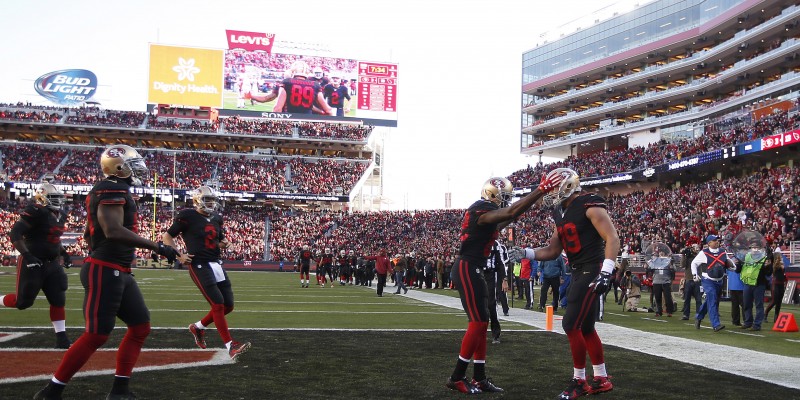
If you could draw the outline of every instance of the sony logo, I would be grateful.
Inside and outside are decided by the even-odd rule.
[[[293,114],[287,113],[273,113],[265,112],[260,115],[265,118],[286,119],[291,119],[292,115]]]

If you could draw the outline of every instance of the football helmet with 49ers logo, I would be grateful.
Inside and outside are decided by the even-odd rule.
[[[564,201],[574,193],[581,191],[579,176],[574,170],[567,168],[558,168],[549,172],[547,176],[550,181],[555,174],[560,174],[563,178],[560,185],[557,188],[546,194],[542,198],[542,202],[547,206],[554,206]]]
[[[501,208],[506,207],[509,205],[513,196],[513,186],[507,178],[501,177],[493,177],[484,182],[481,192],[481,198],[496,204]]]
[[[209,215],[216,211],[219,207],[218,196],[216,191],[208,186],[205,185],[201,186],[193,193],[192,198],[195,209],[200,212],[206,215]]]
[[[38,204],[53,210],[60,210],[65,201],[65,195],[60,190],[50,183],[42,183],[34,194],[34,199],[37,205]]]
[[[123,179],[130,179],[130,184],[134,186],[138,186],[142,185],[142,178],[148,177],[148,170],[143,158],[134,148],[126,145],[112,145],[102,153],[100,162],[103,174],[107,177],[112,176]]]

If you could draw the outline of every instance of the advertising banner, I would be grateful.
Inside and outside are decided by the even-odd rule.
[[[221,107],[223,90],[222,74],[223,66],[223,50],[217,50],[169,46],[150,44],[150,63],[148,97],[148,102],[154,104],[171,104],[187,106],[208,107]]]
[[[36,79],[34,86],[37,93],[54,103],[59,105],[72,106],[79,105],[89,100],[96,92],[98,85],[98,80],[96,76],[92,71],[80,69],[67,69],[50,72],[43,75]]]
[[[232,30],[226,30],[229,49],[241,49],[247,51],[262,51],[267,53],[271,53],[275,37],[275,35],[270,33],[261,33]]]

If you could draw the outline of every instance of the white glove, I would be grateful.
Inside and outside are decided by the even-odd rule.
[[[525,258],[525,250],[524,248],[515,246],[508,251],[508,254],[509,260],[513,262],[513,263],[517,263],[521,262],[521,260]]]
[[[701,280],[699,276],[698,275],[694,275],[693,278],[694,282],[698,282],[698,284]]]

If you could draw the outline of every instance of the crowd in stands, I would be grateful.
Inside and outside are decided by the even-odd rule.
[[[210,121],[194,119],[186,119],[180,120],[168,118],[160,118],[150,114],[147,118],[147,128],[150,129],[174,131],[205,132],[217,132],[219,128],[219,120]]]
[[[141,126],[146,116],[144,112],[89,109],[73,109],[69,111],[66,121],[67,124],[102,126],[110,126],[119,127],[136,128]]]
[[[646,193],[636,192],[626,195],[610,195],[607,199],[609,212],[617,227],[622,244],[633,253],[640,253],[644,241],[658,240],[666,242],[676,254],[684,247],[700,242],[710,233],[730,238],[743,229],[755,230],[763,234],[771,246],[788,247],[790,242],[800,240],[800,168],[779,167],[761,171],[747,176],[687,185],[677,189],[657,189]],[[266,223],[270,224],[269,246],[272,259],[293,261],[300,246],[308,243],[315,249],[353,250],[360,255],[373,255],[383,249],[390,254],[406,254],[412,252],[450,259],[457,253],[459,232],[464,210],[395,211],[387,212],[278,211],[267,207],[231,203],[220,212],[225,220],[226,234],[232,245],[224,257],[236,260],[263,260],[265,247]],[[554,231],[550,211],[541,207],[534,207],[523,215],[515,224],[517,244],[528,246],[540,246],[545,244]],[[158,211],[154,236],[152,203],[141,203],[139,209],[139,233],[147,238],[157,237],[172,223],[172,210],[162,205]],[[15,202],[7,199],[0,202],[0,228],[8,232],[26,203],[19,198]],[[86,212],[81,201],[66,205],[70,216],[67,232],[83,232]],[[85,255],[86,247],[81,238],[68,247],[70,253],[81,256]],[[9,241],[0,241],[3,255],[14,254]],[[150,257],[147,251],[138,254],[144,258]]]
[[[160,117],[141,112],[105,110],[93,107],[72,108],[37,107],[20,104],[0,104],[0,119],[58,124],[66,113],[66,124],[132,128],[140,128],[146,119],[145,129],[171,131],[216,133],[222,124],[225,133],[252,135],[263,135],[292,137],[295,131],[300,137],[312,139],[330,139],[347,140],[363,142],[367,139],[375,126],[365,125],[302,121],[286,121],[256,118],[227,117],[212,121],[192,119],[184,120]]]
[[[364,141],[372,131],[374,127],[369,125],[335,124],[320,122],[295,122],[264,119],[242,118],[236,116],[223,119],[224,132],[236,134],[261,135],[284,136],[292,136],[295,130],[300,137],[319,139],[338,139]]]
[[[230,156],[200,151],[172,153],[162,151],[140,150],[151,173],[158,175],[157,187],[193,189],[213,179],[218,179],[222,190],[277,193],[286,192],[289,186],[292,193],[329,194],[345,194],[350,192],[355,184],[362,176],[368,165],[367,161],[356,161],[325,159],[306,159],[299,157],[288,159],[272,157],[268,158],[249,156]],[[77,184],[92,184],[102,177],[96,163],[103,149],[85,150],[45,147],[36,145],[0,144],[0,153],[3,159],[3,168],[9,181],[40,182],[45,174],[54,173],[54,183]],[[151,186],[155,182],[147,181]]]
[[[800,116],[796,114],[790,117],[787,112],[783,111],[763,118],[757,121],[752,121],[749,115],[721,119],[705,127],[705,132],[701,137],[673,142],[659,141],[644,147],[625,148],[587,154],[573,155],[560,162],[530,167],[516,171],[508,177],[516,187],[536,185],[543,172],[560,167],[573,168],[583,178],[638,170],[688,157],[732,145],[746,142],[776,133],[780,133],[800,128]],[[796,100],[795,106],[800,105],[800,100]]]

